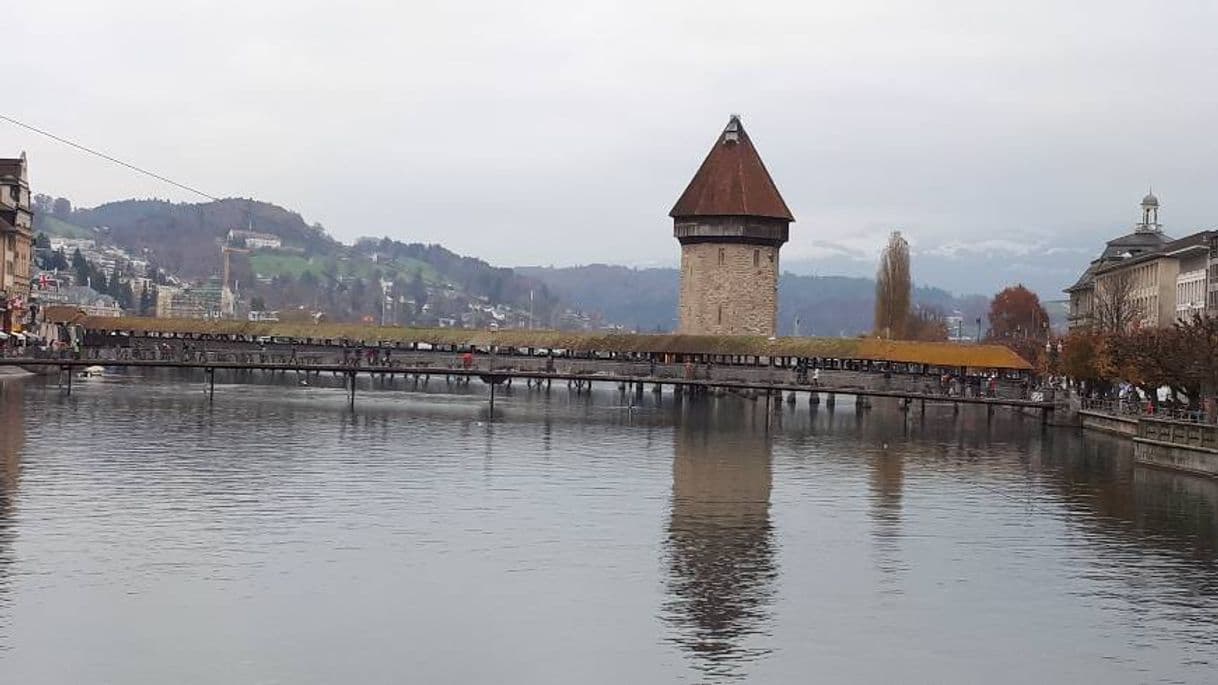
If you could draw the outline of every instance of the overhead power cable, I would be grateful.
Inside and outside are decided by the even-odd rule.
[[[183,183],[178,182],[164,176],[124,161],[102,152],[44,130],[6,115],[0,113],[0,119],[58,142],[72,147],[84,152],[179,188],[214,201],[219,201],[220,198]]]

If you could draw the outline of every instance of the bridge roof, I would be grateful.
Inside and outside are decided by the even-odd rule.
[[[347,340],[354,344],[399,343],[426,343],[434,345],[467,345],[611,352],[816,357],[924,364],[929,366],[1006,370],[1030,370],[1032,366],[1009,348],[999,345],[889,341],[870,338],[841,338],[734,336],[705,336],[509,329],[491,331],[470,329],[383,327],[366,325],[300,322],[254,322],[230,320],[165,319],[138,317],[86,317],[83,321],[47,318],[54,323],[77,323],[91,331],[110,332],[206,335],[272,336],[307,340]]]

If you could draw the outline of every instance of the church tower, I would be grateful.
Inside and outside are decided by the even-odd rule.
[[[777,331],[777,290],[779,271],[779,249],[788,239],[792,216],[738,117],[734,114],[669,214],[674,219],[674,234],[681,246],[679,333],[701,335],[775,335]]]

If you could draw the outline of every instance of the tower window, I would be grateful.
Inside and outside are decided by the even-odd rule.
[[[723,306],[719,305],[717,311],[717,322],[718,324],[722,324],[722,307]]]
[[[757,268],[760,264],[760,253],[759,249],[755,249],[753,253],[753,266]]]
[[[719,248],[718,253],[718,265],[725,265],[725,248]]]

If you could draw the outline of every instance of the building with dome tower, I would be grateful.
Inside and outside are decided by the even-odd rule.
[[[1131,232],[1108,241],[1100,255],[1091,263],[1075,283],[1064,291],[1070,296],[1069,327],[1073,330],[1096,328],[1107,330],[1171,325],[1176,321],[1213,308],[1214,295],[1210,295],[1211,245],[1215,231],[1202,231],[1177,239],[1166,236],[1159,218],[1160,201],[1151,191],[1140,202],[1141,216]]]
[[[679,333],[702,335],[776,335],[778,320],[777,292],[779,271],[779,249],[789,238],[789,225],[794,219],[737,115],[732,116],[669,215],[674,220],[674,234],[681,246]]]

